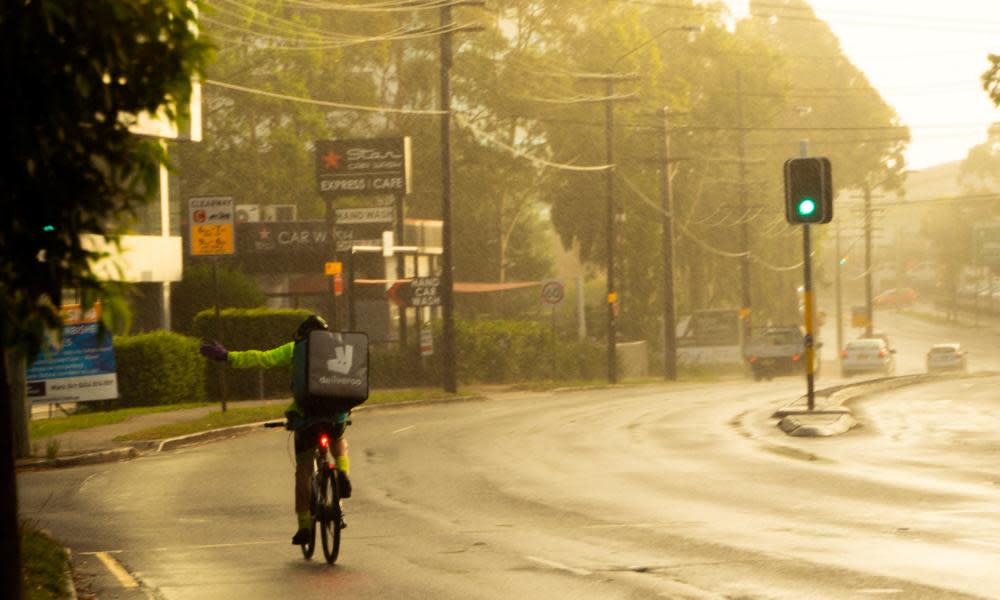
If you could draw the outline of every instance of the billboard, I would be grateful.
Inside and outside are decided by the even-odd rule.
[[[62,307],[64,322],[62,343],[60,347],[50,344],[27,368],[27,397],[33,403],[80,402],[112,399],[118,396],[115,360],[110,332],[99,330],[99,304],[84,313],[79,305],[67,305]]]

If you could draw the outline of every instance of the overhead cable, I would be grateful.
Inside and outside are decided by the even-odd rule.
[[[521,149],[501,141],[490,134],[476,127],[460,113],[455,113],[454,118],[458,124],[474,133],[478,138],[507,151],[519,158],[524,158],[539,167],[570,171],[589,172],[605,171],[611,168],[615,165],[600,165],[584,166],[567,163],[557,163],[533,156]]]
[[[206,85],[229,89],[240,92],[288,101],[332,108],[365,112],[403,114],[434,116],[447,114],[443,111],[437,110],[403,109],[388,107],[359,105],[326,101],[287,95],[210,79],[205,79],[202,83]]]

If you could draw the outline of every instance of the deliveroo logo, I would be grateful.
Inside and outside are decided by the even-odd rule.
[[[353,363],[353,355],[354,347],[349,345],[336,347],[334,351],[335,357],[326,362],[328,370],[338,374],[345,375],[349,374]]]

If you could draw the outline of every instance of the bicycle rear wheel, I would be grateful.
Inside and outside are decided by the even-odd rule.
[[[331,564],[335,562],[339,554],[342,520],[338,480],[339,471],[335,468],[329,468],[324,476],[320,478],[321,483],[318,506],[318,518],[324,555],[327,562]]]

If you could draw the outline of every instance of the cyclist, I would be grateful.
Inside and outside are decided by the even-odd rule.
[[[308,418],[294,399],[285,414],[295,432],[295,507],[298,523],[298,528],[292,540],[293,544],[300,545],[308,542],[310,532],[311,520],[309,508],[310,480],[312,473],[313,445],[320,434],[326,433],[329,439],[334,441],[332,448],[337,467],[344,476],[339,478],[341,498],[351,497],[351,484],[348,476],[350,465],[347,440],[344,435],[350,412],[337,413],[333,418]],[[305,339],[311,331],[319,329],[328,330],[327,322],[317,315],[311,315],[299,325],[292,341],[267,351],[254,350],[240,351],[229,351],[217,341],[203,343],[200,348],[201,354],[209,359],[226,363],[233,368],[264,368],[285,367],[292,368],[294,343]]]

